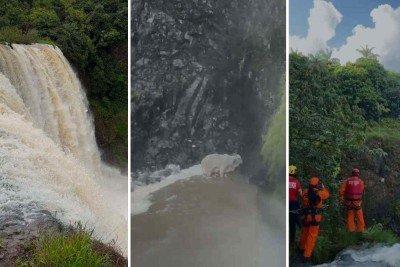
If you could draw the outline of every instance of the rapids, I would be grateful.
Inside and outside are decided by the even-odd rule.
[[[319,265],[321,267],[343,267],[347,266],[362,267],[395,267],[400,266],[400,244],[394,244],[393,246],[373,245],[375,246],[355,249],[348,249],[338,254],[335,261],[331,263]]]

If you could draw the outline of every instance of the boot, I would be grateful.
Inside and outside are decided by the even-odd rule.
[[[305,266],[312,266],[312,262],[310,257],[303,257],[302,263],[303,261],[304,265]]]

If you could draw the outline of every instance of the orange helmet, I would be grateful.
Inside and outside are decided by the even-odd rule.
[[[309,186],[310,185],[314,187],[316,187],[320,181],[321,180],[317,177],[312,177],[309,182]]]
[[[312,177],[309,182],[309,186],[312,188],[314,188],[320,190],[323,188],[324,188],[324,186],[320,178],[316,177]]]

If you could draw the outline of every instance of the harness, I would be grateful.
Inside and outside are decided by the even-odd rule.
[[[356,202],[357,200],[357,202],[361,200],[346,199],[347,202],[350,202],[349,206],[346,202],[346,206],[347,210],[353,210],[357,211],[362,209],[361,204],[359,205],[357,205],[353,202]]]
[[[361,203],[363,195],[363,191],[361,181],[362,180],[358,177],[355,176],[348,178],[346,182],[346,187],[345,196],[346,202],[350,202],[351,203],[346,203],[346,206],[347,210],[353,210],[357,211],[361,209],[361,204],[355,204],[355,202],[359,202]]]
[[[315,216],[318,215],[322,214],[323,210],[323,208],[314,208],[309,205],[309,207],[305,208],[304,208],[301,210],[301,214],[304,215],[303,222],[303,226],[307,227],[308,226],[319,226],[321,222],[317,222]],[[310,216],[311,214],[312,218],[311,222],[308,222],[307,220],[309,214]]]

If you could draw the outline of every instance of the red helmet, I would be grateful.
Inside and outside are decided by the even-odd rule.
[[[360,172],[359,169],[355,168],[353,168],[352,173],[353,176],[359,176]]]

